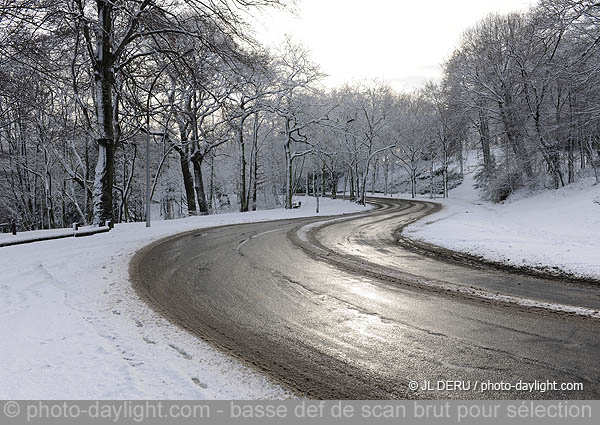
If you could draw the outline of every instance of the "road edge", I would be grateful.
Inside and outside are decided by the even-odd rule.
[[[312,258],[318,261],[325,261],[353,273],[363,273],[384,282],[391,284],[398,284],[449,296],[459,296],[467,300],[471,300],[538,311],[547,314],[560,314],[594,320],[600,319],[600,311],[589,308],[548,302],[506,294],[494,293],[484,289],[457,285],[431,279],[426,282],[418,276],[404,271],[401,276],[393,276],[398,270],[387,269],[379,265],[357,258],[353,260],[322,245],[316,237],[317,232],[327,226],[343,220],[325,220],[312,224],[311,229],[303,230],[301,225],[288,231],[289,240]],[[398,227],[393,234],[395,241],[397,233],[402,231],[405,227],[432,214],[441,210],[443,206],[438,203],[420,200],[396,199],[408,203],[417,202],[434,206],[431,210],[427,211],[422,217]],[[509,267],[498,268],[493,265],[475,263],[466,265],[472,267],[489,269],[518,274],[523,274]],[[456,260],[449,260],[446,253],[442,256],[436,250],[427,254],[441,260],[464,265],[466,263]],[[588,284],[577,280],[573,281],[568,280],[568,284]],[[400,244],[405,248],[418,254],[424,254]],[[559,280],[559,276],[553,276],[553,280]],[[441,251],[446,249],[441,247],[436,247]],[[384,201],[390,198],[377,198]],[[547,276],[534,276],[547,279]],[[389,272],[383,274],[382,269]]]

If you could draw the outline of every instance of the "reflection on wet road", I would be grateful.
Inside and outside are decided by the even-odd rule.
[[[519,280],[526,291],[538,291],[544,280],[445,263],[404,250],[395,243],[393,233],[398,226],[422,216],[432,207],[429,203],[380,200],[380,209],[314,229],[307,234],[314,252],[296,235],[298,228],[317,220],[307,219],[248,224],[201,230],[168,239],[144,250],[134,260],[131,271],[138,290],[171,319],[262,370],[301,395],[317,398],[387,399],[392,398],[597,398],[600,394],[600,320],[551,313],[502,303],[482,302],[446,292],[432,291],[405,282],[446,281],[458,285],[505,289]],[[481,392],[481,387],[462,391],[410,391],[409,381],[458,380],[476,382],[507,382],[532,381],[583,382],[584,391],[524,392],[514,390]],[[559,303],[566,292],[560,283],[550,283],[547,297]],[[597,304],[583,299],[595,289],[579,288],[573,296],[593,309]]]

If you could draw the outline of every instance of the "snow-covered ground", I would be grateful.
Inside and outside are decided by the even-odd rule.
[[[36,240],[34,239],[47,237],[50,238],[60,236],[73,235],[73,230],[68,228],[64,229],[38,230],[34,231],[20,232],[16,235],[12,235],[11,233],[0,233],[0,243],[7,242]],[[86,225],[85,229],[89,228]]]
[[[15,236],[10,233],[0,233],[0,247],[23,243],[27,243],[45,240],[56,239],[63,237],[68,237],[81,236],[105,232],[109,230],[108,226],[99,227],[89,225],[91,226],[81,226],[76,232],[71,228],[65,228],[19,232]]]
[[[136,250],[162,237],[193,229],[227,224],[262,221],[315,215],[315,199],[300,197],[302,208],[288,211],[282,209],[191,218],[153,223],[149,230],[141,223],[116,225],[112,232],[81,238],[68,238],[0,248],[0,377],[0,399],[166,399],[275,398],[290,397],[288,393],[265,377],[168,322],[144,303],[131,287],[128,275],[128,264]],[[321,216],[365,211],[365,207],[339,200],[321,199]]]
[[[463,184],[449,192],[450,199],[435,199],[445,206],[441,211],[405,228],[405,234],[410,237],[455,250],[481,256],[490,260],[515,265],[558,270],[579,276],[600,279],[600,206],[597,202],[600,197],[600,185],[594,185],[594,178],[586,178],[559,190],[514,193],[503,205],[480,201],[477,190],[473,188],[473,173],[466,174]]]

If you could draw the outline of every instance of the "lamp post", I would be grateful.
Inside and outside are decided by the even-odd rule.
[[[147,102],[146,119],[146,209],[145,213],[146,223],[146,227],[150,227],[151,225],[150,204],[151,206],[150,193],[150,124],[150,113],[149,109],[150,97],[154,83],[153,83],[148,94]]]

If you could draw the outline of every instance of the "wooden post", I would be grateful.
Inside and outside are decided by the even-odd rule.
[[[13,220],[11,223],[11,229],[12,235],[17,235],[16,226],[16,224]]]
[[[79,224],[80,223],[76,222],[72,224],[73,231],[75,231],[79,230]]]

